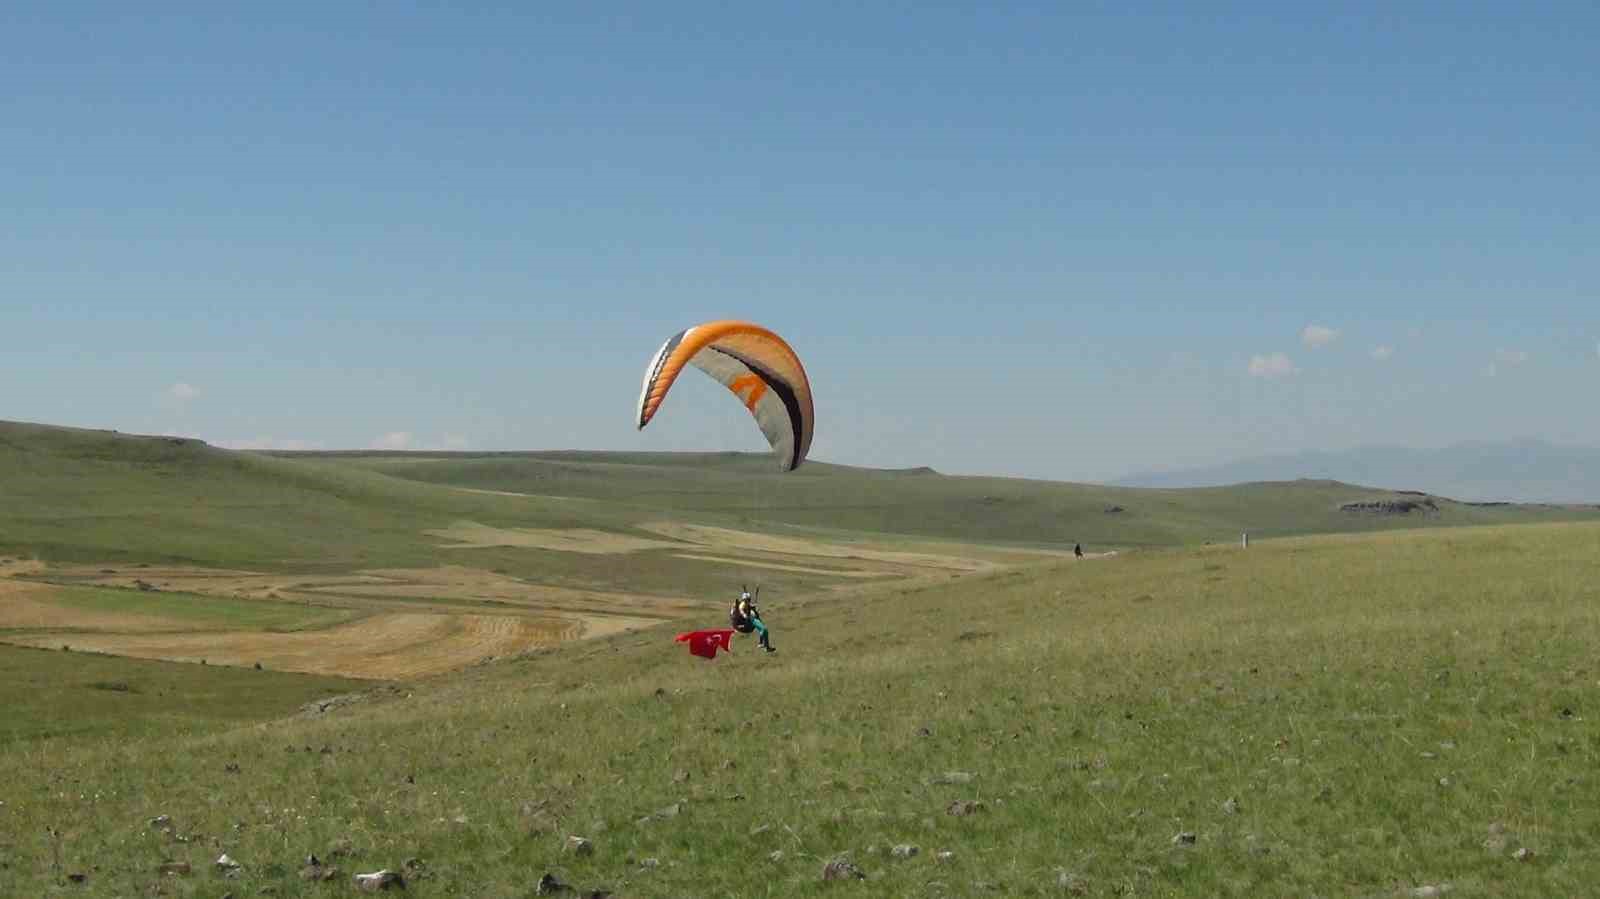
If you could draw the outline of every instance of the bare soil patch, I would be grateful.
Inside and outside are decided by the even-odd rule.
[[[523,547],[591,554],[611,554],[674,547],[675,543],[590,529],[574,529],[498,528],[471,522],[459,522],[446,529],[423,531],[427,535],[446,539],[452,542],[440,545],[446,548]]]
[[[894,573],[880,568],[874,569],[848,568],[837,569],[810,567],[780,562],[756,560],[748,558],[718,556],[706,554],[676,553],[675,556],[679,558],[748,567],[849,578],[866,578],[881,577]]]
[[[970,572],[984,571],[997,567],[994,563],[984,560],[953,555],[941,555],[876,549],[855,545],[835,544],[790,537],[762,534],[715,527],[674,522],[655,522],[640,526],[645,530],[680,540],[723,550],[731,549],[814,557],[858,560]]]
[[[53,602],[51,597],[61,589],[49,584],[0,579],[0,630],[91,631],[145,632],[183,630],[192,627],[192,623],[145,614],[81,609]]]
[[[587,626],[583,620],[512,615],[457,615],[422,613],[380,614],[321,631],[286,633],[236,632],[172,634],[82,634],[65,641],[57,637],[21,638],[14,642],[50,647],[65,642],[75,649],[144,658],[249,667],[258,663],[269,669],[373,679],[402,679],[426,676],[456,669],[487,658],[514,654],[580,637]],[[609,631],[624,630],[634,622],[604,621],[598,628]]]

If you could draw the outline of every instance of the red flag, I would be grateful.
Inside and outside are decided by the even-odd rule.
[[[704,630],[681,633],[676,636],[675,642],[685,642],[689,644],[689,650],[691,654],[709,659],[714,659],[719,648],[731,652],[731,638],[734,631],[729,628],[719,630]]]

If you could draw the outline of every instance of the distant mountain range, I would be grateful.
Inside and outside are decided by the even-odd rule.
[[[1136,474],[1114,482],[1118,486],[1175,488],[1225,485],[1263,481],[1284,481],[1306,478],[1335,480],[1359,485],[1399,490],[1416,490],[1459,500],[1485,502],[1600,503],[1600,448],[1560,446],[1534,440],[1468,443],[1437,449],[1374,447],[1331,452],[1311,451],[1243,460],[1216,466],[1167,472]]]

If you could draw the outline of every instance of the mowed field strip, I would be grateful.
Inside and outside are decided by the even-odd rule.
[[[766,571],[799,572],[824,578],[831,593],[854,584],[907,583],[981,573],[1057,555],[943,544],[909,551],[868,543],[843,543],[670,522],[655,522],[640,527],[653,537],[582,528],[504,528],[463,522],[424,532],[460,548],[465,562],[475,547],[519,547],[587,558],[598,588],[545,584],[464,564],[300,574],[174,565],[50,565],[13,559],[0,583],[0,642],[146,658],[370,679],[402,679],[436,675],[480,662],[581,639],[605,636],[699,615],[718,620],[727,596],[664,595],[627,589],[629,556],[654,553],[723,570],[730,582]]]

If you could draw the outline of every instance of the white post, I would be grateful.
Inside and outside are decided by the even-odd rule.
[[[1249,548],[1249,536],[1247,531],[1242,534],[1242,548]]]

